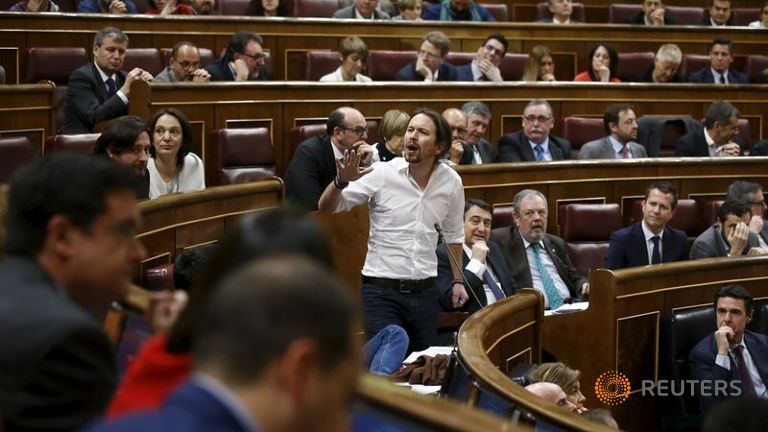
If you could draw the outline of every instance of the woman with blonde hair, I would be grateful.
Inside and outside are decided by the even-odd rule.
[[[547,382],[556,384],[562,388],[569,402],[573,403],[577,408],[577,413],[581,413],[588,410],[583,405],[585,398],[580,389],[579,379],[581,374],[580,370],[572,369],[560,362],[554,363],[543,363],[538,366],[529,374],[528,378],[532,383],[541,382]]]
[[[408,113],[394,109],[386,112],[382,118],[379,127],[379,134],[381,142],[376,145],[380,161],[385,162],[397,157],[401,156],[404,144],[403,139],[406,129],[410,120],[410,116]]]
[[[537,45],[532,50],[530,54],[523,73],[522,81],[530,82],[543,81],[555,81],[554,70],[554,64],[550,49],[547,46]]]

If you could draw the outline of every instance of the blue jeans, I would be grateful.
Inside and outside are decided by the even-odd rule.
[[[399,370],[405,357],[408,348],[409,340],[408,335],[402,327],[395,325],[389,325],[380,331],[363,346],[363,357],[364,365],[372,374],[386,375],[390,375]]]

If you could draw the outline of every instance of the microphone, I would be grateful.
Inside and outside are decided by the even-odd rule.
[[[479,298],[468,282],[464,274],[463,266],[459,265],[456,261],[456,259],[452,253],[444,237],[439,223],[435,223],[434,227],[438,235],[438,242],[445,245],[447,254],[452,268],[454,267],[459,269],[464,286],[465,290],[471,293],[471,297],[475,299],[481,309],[483,305]]]

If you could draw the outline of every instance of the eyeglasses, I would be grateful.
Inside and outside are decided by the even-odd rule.
[[[551,115],[550,117],[541,116],[527,115],[529,116],[524,116],[523,119],[531,123],[538,121],[539,123],[543,123],[548,121],[552,119]]]
[[[486,52],[492,55],[501,57],[505,54],[503,50],[499,49],[496,48],[490,45],[486,45],[483,47]]]
[[[369,131],[367,127],[361,127],[360,126],[353,128],[341,127],[340,129],[344,131],[351,131],[355,133],[358,137],[361,137],[367,134],[368,132]]]
[[[257,53],[253,55],[248,54],[244,53],[239,53],[242,55],[248,57],[257,62],[266,62],[269,56],[269,53],[261,52],[263,53]]]

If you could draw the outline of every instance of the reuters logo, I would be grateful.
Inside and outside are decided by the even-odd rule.
[[[625,401],[628,397],[630,392],[630,382],[628,378],[620,372],[612,371],[608,371],[601,374],[597,379],[595,383],[595,392],[598,399],[603,403],[607,405],[619,405]]]

